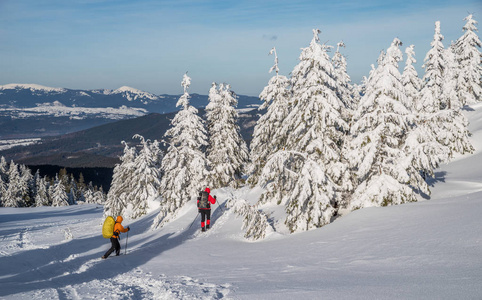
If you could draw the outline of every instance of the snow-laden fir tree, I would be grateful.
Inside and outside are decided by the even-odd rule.
[[[48,190],[48,184],[46,180],[46,179],[41,177],[38,171],[37,171],[34,177],[36,188],[35,187],[36,192],[34,197],[35,205],[35,206],[39,207],[40,206],[46,206],[50,205]]]
[[[408,160],[412,162],[412,167],[411,172],[416,172],[422,175],[412,174],[411,177],[413,182],[411,185],[415,190],[422,193],[429,194],[430,192],[425,180],[428,177],[433,176],[434,169],[438,167],[440,163],[446,161],[448,156],[447,149],[438,143],[434,134],[426,125],[427,119],[425,114],[417,109],[417,103],[419,103],[420,92],[422,83],[413,64],[416,63],[415,56],[414,45],[411,45],[404,50],[407,55],[406,64],[402,76],[402,82],[406,96],[406,100],[405,107],[414,109],[411,111],[414,115],[414,125],[408,133],[404,148],[408,156]]]
[[[478,31],[476,26],[478,22],[473,19],[473,15],[469,14],[464,20],[466,23],[463,28],[465,32],[457,41],[455,45],[455,51],[456,59],[459,64],[459,68],[457,76],[457,87],[458,97],[463,104],[473,104],[478,101],[482,101],[482,65],[481,67],[482,54],[478,48],[482,47],[482,43],[476,33]]]
[[[446,161],[453,156],[453,152],[463,153],[470,153],[474,150],[468,138],[469,134],[467,127],[468,122],[464,115],[460,112],[460,105],[457,104],[458,99],[452,93],[456,88],[457,81],[453,80],[454,76],[454,68],[450,62],[451,54],[443,49],[442,41],[443,37],[440,33],[440,22],[435,22],[435,30],[434,39],[431,43],[432,47],[427,53],[423,67],[426,71],[422,81],[423,86],[419,96],[418,101],[415,106],[420,121],[419,126],[428,127],[423,130],[427,133],[431,132],[436,139],[438,143],[447,148],[443,153],[447,153],[448,156],[442,161]]]
[[[341,153],[349,126],[344,118],[346,114],[346,106],[337,93],[339,89],[335,77],[335,71],[327,52],[328,46],[321,45],[318,38],[319,30],[313,30],[314,36],[309,47],[303,49],[299,59],[300,61],[292,72],[291,82],[292,94],[292,105],[291,110],[282,129],[287,135],[286,149],[307,153],[310,160],[317,162],[325,171],[330,180],[337,184],[340,191],[344,191],[350,188],[348,164],[341,160],[343,155]],[[343,193],[339,193],[339,198],[335,202],[342,201]]]
[[[337,201],[334,191],[334,182],[341,183],[344,175],[348,168],[341,163],[341,147],[344,140],[344,131],[348,131],[348,125],[342,117],[345,106],[336,93],[336,83],[334,77],[334,69],[326,51],[328,47],[320,44],[318,36],[320,30],[313,30],[314,35],[309,47],[303,49],[300,58],[299,64],[294,68],[291,79],[292,99],[292,105],[289,114],[286,118],[280,134],[286,136],[285,150],[281,150],[269,157],[260,177],[260,183],[268,187],[260,199],[259,205],[266,202],[275,202],[286,206],[285,210],[287,214],[285,224],[291,232],[300,231],[322,226],[329,223],[335,211],[333,207]],[[278,178],[276,173],[281,174]]]
[[[355,190],[349,206],[350,210],[371,206],[383,206],[407,202],[416,201],[415,194],[408,184],[412,181],[410,177],[412,168],[406,153],[403,148],[409,131],[412,125],[413,117],[409,109],[403,104],[407,102],[404,88],[401,82],[401,75],[398,70],[398,63],[402,58],[402,54],[399,48],[401,41],[395,38],[385,54],[380,55],[378,67],[372,72],[368,80],[366,91],[354,116],[354,123],[351,128],[353,138],[349,154],[350,160],[355,168],[359,184]]]
[[[160,181],[160,171],[158,163],[158,152],[159,147],[151,145],[159,143],[156,141],[152,142],[139,135],[135,135],[134,138],[139,138],[141,142],[141,148],[134,160],[134,172],[130,176],[131,185],[127,197],[128,210],[130,211],[130,218],[135,219],[144,215],[152,208],[153,202],[159,195]]]
[[[23,205],[28,207],[34,205],[34,197],[33,193],[34,187],[34,178],[31,172],[31,170],[24,165],[20,165],[19,168],[19,176],[20,174],[18,190],[19,188],[19,195],[22,199]]]
[[[440,109],[444,109],[448,106],[443,101],[442,93],[443,93],[444,74],[446,67],[445,50],[442,42],[444,38],[440,30],[440,23],[438,20],[435,24],[435,31],[431,47],[425,56],[423,68],[426,70],[422,80],[423,88],[429,89],[435,102],[436,103],[424,103],[422,98],[421,106],[431,105],[438,105]]]
[[[57,174],[54,183],[49,189],[49,196],[51,200],[51,206],[56,207],[63,206],[67,206],[69,205],[68,200],[68,196],[63,185],[61,180],[59,178]]]
[[[258,120],[254,129],[253,136],[250,146],[251,150],[250,154],[251,162],[249,169],[250,176],[248,182],[252,185],[257,185],[261,171],[268,160],[269,156],[284,148],[286,144],[286,136],[282,136],[280,130],[289,112],[289,103],[291,95],[289,88],[290,83],[287,77],[279,74],[278,59],[275,47],[269,53],[275,55],[275,63],[269,72],[275,71],[276,75],[271,78],[268,83],[259,96],[264,102],[259,108],[259,110],[267,110]]]
[[[185,74],[182,81],[182,85],[184,89],[184,93],[177,102],[177,106],[182,106],[181,110],[177,113],[171,122],[171,128],[166,131],[165,135],[168,139],[169,146],[162,162],[161,168],[162,176],[160,189],[162,197],[161,209],[153,224],[154,228],[161,226],[166,222],[187,202],[196,198],[199,192],[205,186],[210,175],[208,168],[209,164],[205,156],[205,150],[208,145],[207,133],[202,119],[197,115],[198,110],[189,104],[189,98],[188,89],[192,79]]]
[[[21,181],[20,173],[18,167],[18,165],[11,161],[7,173],[8,183],[3,205],[6,207],[21,207],[25,204],[20,191]]]
[[[104,216],[112,216],[114,217],[122,215],[127,206],[127,197],[132,189],[133,182],[132,178],[135,168],[134,162],[137,154],[135,147],[129,147],[125,141],[121,141],[124,146],[124,150],[123,154],[120,158],[121,162],[114,167],[112,181],[104,207]],[[85,195],[88,189],[86,189]]]
[[[0,159],[0,174],[6,174],[8,170],[8,164],[4,156],[3,155]]]
[[[231,89],[229,84],[219,84],[218,95],[210,90],[210,101],[206,108],[207,127],[209,138],[209,145],[207,149],[207,158],[210,163],[211,173],[209,180],[211,188],[217,188],[225,186],[239,187],[245,166],[248,162],[249,158],[249,153],[245,142],[240,133],[240,129],[237,122],[239,116],[236,110],[237,102],[236,95]]]
[[[455,44],[453,44],[445,50],[444,56],[446,60],[446,68],[444,74],[444,79],[442,89],[442,102],[447,104],[446,108],[451,109],[460,110],[465,105],[462,100],[458,95],[458,75],[460,71],[458,62],[457,62],[455,54]]]

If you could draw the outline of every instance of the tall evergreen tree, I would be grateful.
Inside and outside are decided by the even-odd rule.
[[[444,161],[452,157],[454,152],[465,153],[473,151],[473,147],[468,138],[469,133],[467,129],[468,123],[467,119],[464,117],[455,101],[454,97],[449,94],[455,82],[453,79],[452,69],[450,65],[450,53],[444,50],[442,43],[443,37],[440,32],[440,22],[435,22],[435,30],[434,39],[431,43],[432,47],[427,53],[423,67],[425,68],[425,74],[423,78],[423,85],[416,108],[420,118],[419,126],[427,127],[424,132],[428,133],[431,132],[436,139],[438,143],[447,148],[443,153],[447,153],[448,157]]]
[[[275,55],[275,63],[269,72],[275,71],[276,75],[271,78],[268,83],[259,96],[264,102],[258,110],[267,110],[258,120],[253,133],[253,137],[250,146],[251,150],[250,154],[251,158],[251,163],[249,169],[250,176],[248,182],[253,185],[257,184],[262,170],[267,161],[269,156],[284,148],[286,144],[286,136],[281,135],[279,130],[282,126],[289,112],[289,103],[291,95],[289,90],[290,80],[285,76],[279,75],[278,58],[275,47],[269,53]]]
[[[434,169],[438,167],[440,163],[446,161],[448,156],[447,149],[437,142],[433,132],[426,126],[427,116],[424,112],[418,110],[418,104],[420,101],[420,92],[422,83],[413,64],[416,63],[415,57],[414,45],[410,45],[405,51],[407,58],[405,67],[402,76],[402,83],[405,91],[407,103],[405,103],[406,108],[411,108],[415,118],[414,125],[410,130],[406,139],[404,148],[408,156],[407,159],[411,162],[412,168],[408,171],[415,174],[411,174],[412,181],[411,186],[418,192],[429,194],[430,192],[425,180],[428,177],[433,176]],[[423,176],[417,176],[419,172]]]
[[[22,197],[20,185],[21,180],[18,165],[11,161],[7,172],[8,182],[7,189],[4,200],[4,207],[20,207],[24,206],[24,201]]]
[[[457,87],[458,97],[462,102],[464,104],[473,104],[478,101],[482,101],[482,65],[481,67],[482,54],[478,48],[482,47],[482,43],[476,33],[478,31],[476,26],[478,22],[473,19],[473,15],[469,14],[464,20],[466,23],[463,28],[465,32],[457,41],[455,45],[455,51],[456,59],[459,64],[459,70],[457,78]]]
[[[206,185],[209,174],[208,165],[208,161],[205,156],[205,150],[208,145],[207,134],[203,121],[197,114],[198,110],[189,104],[189,98],[188,89],[192,79],[185,74],[182,81],[182,85],[184,89],[184,93],[177,102],[177,106],[182,106],[181,110],[177,113],[171,122],[171,128],[164,133],[169,142],[169,146],[165,155],[162,161],[161,169],[162,173],[161,186],[161,193],[162,197],[161,210],[153,224],[154,228],[161,226],[171,218],[177,211],[181,207],[187,202],[196,197],[201,189]]]
[[[245,165],[248,163],[249,156],[246,144],[240,133],[240,129],[237,124],[238,114],[235,108],[237,104],[236,94],[230,90],[230,85],[221,84],[218,91],[219,95],[213,99],[210,97],[210,103],[206,106],[207,126],[209,137],[209,145],[207,149],[207,158],[211,165],[212,171],[210,181],[212,189],[230,185],[234,187],[238,187],[243,174]]]
[[[413,190],[407,185],[412,181],[410,177],[411,164],[403,148],[413,120],[410,110],[403,104],[407,102],[398,67],[398,63],[402,58],[402,54],[399,48],[401,44],[400,40],[394,39],[386,54],[380,54],[379,64],[376,70],[372,72],[368,80],[367,89],[356,112],[351,132],[354,137],[351,142],[350,161],[354,163],[359,184],[355,191],[349,206],[352,210],[369,206],[383,206],[402,203],[416,200]]]
[[[31,173],[30,169],[28,168],[24,165],[20,165],[19,168],[19,177],[20,175],[18,186],[19,196],[22,200],[23,205],[28,207],[34,205],[34,197],[33,193],[34,179],[33,175]]]
[[[134,161],[137,154],[134,147],[129,147],[125,141],[121,141],[124,146],[124,150],[123,154],[120,158],[121,162],[114,167],[112,180],[111,184],[104,207],[104,216],[117,216],[122,215],[127,206],[127,198],[132,188],[131,184],[132,182],[132,174],[134,173],[135,167]],[[84,197],[88,190],[88,188],[84,188]]]
[[[336,82],[334,78],[334,69],[326,51],[328,47],[320,44],[318,36],[320,30],[313,30],[314,36],[309,47],[303,49],[300,56],[300,62],[293,70],[291,79],[292,97],[292,105],[288,116],[281,129],[281,135],[286,135],[286,152],[274,154],[266,164],[261,175],[261,182],[266,183],[268,178],[273,174],[273,167],[280,170],[286,168],[286,172],[290,174],[291,185],[274,185],[261,196],[261,201],[273,201],[269,198],[286,199],[286,216],[285,225],[293,232],[322,226],[329,223],[335,211],[333,206],[336,202],[334,187],[334,182],[340,183],[346,170],[340,163],[341,149],[344,138],[344,130],[348,130],[348,125],[342,117],[345,106],[336,93]],[[273,191],[274,186],[279,190]],[[273,192],[278,195],[273,197]]]
[[[139,135],[135,135],[134,138],[139,138],[141,142],[141,149],[136,157],[134,161],[134,171],[131,175],[131,182],[133,183],[127,197],[128,205],[131,205],[130,218],[135,219],[144,215],[149,211],[151,202],[159,196],[160,178],[160,172],[159,167],[157,164],[157,155],[159,154],[153,152],[154,147],[150,145],[158,142],[156,141],[152,142]]]
[[[431,93],[430,98],[426,98],[425,91],[422,94],[422,102],[418,104],[421,105],[418,109],[428,106],[439,106],[433,109],[444,109],[448,106],[443,100],[442,94],[443,94],[444,73],[446,68],[445,50],[442,42],[444,38],[440,30],[440,23],[438,20],[435,24],[435,31],[433,40],[431,43],[431,48],[427,53],[424,60],[424,65],[422,66],[425,70],[425,74],[423,78],[423,88],[424,88]]]

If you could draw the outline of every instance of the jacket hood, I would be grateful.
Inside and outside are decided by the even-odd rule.
[[[207,187],[205,190],[209,195],[210,192],[210,188]]]
[[[121,216],[117,216],[116,222],[119,223],[121,223],[123,221],[123,217]]]

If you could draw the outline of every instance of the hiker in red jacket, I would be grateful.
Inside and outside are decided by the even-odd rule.
[[[201,228],[203,232],[210,228],[210,226],[211,204],[215,204],[216,202],[216,196],[214,196],[214,199],[210,194],[210,190],[207,186],[206,190],[199,193],[199,197],[197,199],[197,204],[198,210],[201,215]]]

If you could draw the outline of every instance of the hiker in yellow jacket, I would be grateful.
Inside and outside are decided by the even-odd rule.
[[[120,254],[121,247],[119,241],[119,236],[121,232],[127,232],[131,229],[128,227],[124,228],[121,224],[123,220],[122,216],[117,216],[116,222],[114,226],[114,233],[112,237],[110,239],[112,245],[110,249],[101,257],[105,260],[115,249],[116,253],[116,256],[119,256]]]

